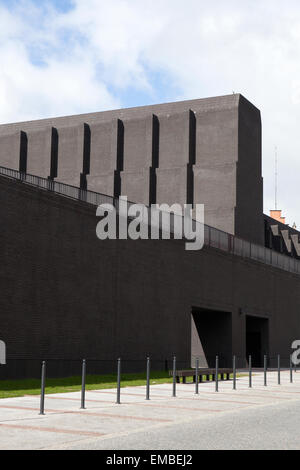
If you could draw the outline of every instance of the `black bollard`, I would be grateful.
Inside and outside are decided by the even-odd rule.
[[[41,381],[41,386],[40,405],[40,415],[44,415],[45,414],[44,410],[45,394],[45,389],[46,371],[46,362],[44,361],[42,362]]]
[[[117,399],[116,403],[119,404],[121,404],[120,396],[121,388],[121,358],[119,358],[117,362]]]
[[[81,409],[85,409],[85,396],[86,378],[86,362],[87,361],[83,360],[82,365],[82,380],[81,397]]]
[[[147,376],[146,393],[146,400],[150,400],[150,358],[148,355],[147,360]]]
[[[264,355],[264,386],[267,386],[267,357],[268,356]]]
[[[215,379],[215,391],[218,392],[218,382],[219,360],[218,356],[216,356],[216,362]]]
[[[176,397],[176,356],[174,356],[173,359],[173,392],[172,396],[175,397]]]
[[[195,378],[195,394],[198,395],[199,393],[199,360],[197,357],[196,361]]]
[[[234,354],[233,359],[233,390],[236,390],[236,357]]]
[[[252,359],[250,354],[249,359],[249,388],[252,388]]]

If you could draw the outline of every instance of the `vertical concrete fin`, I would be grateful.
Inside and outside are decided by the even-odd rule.
[[[73,126],[57,127],[58,135],[58,155],[57,178],[60,182],[72,185],[78,187],[80,186],[80,177],[83,170],[84,127],[83,122]]]
[[[90,173],[90,162],[91,142],[91,133],[90,126],[86,123],[84,123],[84,128],[83,149],[83,174],[87,175],[88,174]]]
[[[85,177],[87,184],[87,189],[113,196],[114,192],[114,173],[116,169],[116,156],[114,157],[113,143],[114,141],[113,137],[115,133],[111,120],[98,123],[93,122],[89,123],[90,135],[90,140],[89,165],[87,165],[87,154],[86,157],[84,167]],[[88,139],[88,132],[86,129],[86,152],[88,153],[87,145]]]
[[[151,160],[150,173],[149,196],[149,205],[156,204],[157,183],[157,179],[156,170],[159,166],[159,120],[157,116],[153,114],[152,117],[152,149]]]
[[[153,123],[152,144],[152,167],[154,168],[158,168],[159,166],[159,120],[157,115],[153,115]]]
[[[22,131],[20,131],[20,152],[19,167],[19,171],[23,173],[26,173],[27,169],[27,154],[28,144],[28,140],[26,132]]]
[[[237,166],[235,178],[236,194],[236,202],[234,212],[234,216],[235,234],[256,244],[264,244],[263,205],[263,190],[262,167],[262,143],[261,120],[260,111],[241,95],[238,95],[238,104],[237,125],[235,137],[238,137],[237,154]]]
[[[292,246],[291,241],[289,237],[289,231],[287,230],[281,230],[281,233],[288,252],[291,253],[292,249]]]
[[[193,166],[196,160],[196,118],[195,113],[191,110],[189,110],[189,161],[187,165],[187,191],[186,200],[187,204],[190,204],[194,205],[194,179]]]
[[[159,167],[157,170],[157,202],[171,204],[175,203],[182,204],[187,203],[187,194],[189,194],[189,200],[192,201],[192,179],[190,174],[187,178],[187,173],[190,163],[190,120],[190,111],[187,110],[183,112],[170,114],[159,114]],[[189,179],[189,189],[186,187]]]
[[[117,128],[117,170],[122,171],[123,171],[124,165],[124,125],[122,120],[118,119]]]
[[[122,120],[118,119],[112,121],[112,142],[111,149],[112,157],[114,164],[114,197],[117,198],[121,195],[121,177],[120,173],[123,171],[124,159],[124,125]]]
[[[300,257],[300,246],[299,239],[298,235],[294,234],[290,236],[292,237],[291,238],[295,249],[298,257],[299,255]]]
[[[271,225],[271,229],[273,236],[279,236],[279,226],[277,225]]]
[[[45,178],[49,178],[51,173],[51,143],[52,127],[49,126],[27,131],[26,130],[28,142],[27,153],[27,173]]]
[[[91,132],[90,127],[87,123],[83,123],[83,134],[82,139],[79,139],[79,145],[82,145],[82,149],[79,149],[80,154],[82,153],[83,158],[82,167],[82,171],[80,175],[80,188],[86,190],[87,188],[87,177],[86,177],[90,172],[90,164],[91,142]]]
[[[54,179],[57,177],[58,163],[58,132],[56,128],[52,126],[51,135],[51,153],[50,176],[49,174],[50,179]]]

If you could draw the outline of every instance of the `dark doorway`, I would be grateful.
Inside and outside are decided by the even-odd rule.
[[[268,346],[268,320],[263,318],[256,317],[250,316],[246,316],[246,350],[247,362],[250,355],[251,357],[253,367],[263,367],[263,358],[264,354],[267,354]]]
[[[214,367],[216,356],[218,354],[220,367],[229,367],[232,360],[232,317],[230,312],[219,311],[199,308],[192,308],[191,329],[191,345],[192,367],[194,367],[196,358],[200,358],[200,367]]]

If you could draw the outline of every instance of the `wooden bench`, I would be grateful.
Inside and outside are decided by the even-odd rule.
[[[193,381],[195,384],[196,378],[195,369],[190,370],[176,370],[176,382],[180,384],[180,378],[182,378],[182,383],[186,383],[186,377],[193,377]],[[210,376],[212,376],[212,381],[215,381],[215,372],[216,372],[215,368],[199,368],[198,373],[199,382],[202,383],[203,381],[203,377],[206,376],[206,381],[210,381]],[[226,380],[230,380],[230,375],[233,373],[233,369],[227,368],[219,368],[218,372],[221,378],[221,380],[225,380],[226,375]],[[173,376],[173,370],[169,370],[169,376]]]

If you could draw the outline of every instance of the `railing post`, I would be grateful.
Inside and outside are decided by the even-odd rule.
[[[116,403],[119,404],[121,404],[120,396],[121,382],[121,358],[119,358],[117,362],[117,399]]]
[[[41,386],[40,405],[40,415],[44,415],[45,414],[44,410],[45,394],[45,389],[46,371],[46,362],[44,361],[42,362],[41,379]]]
[[[148,355],[147,360],[147,376],[146,393],[146,400],[150,400],[150,358]]]
[[[82,380],[81,397],[81,409],[85,409],[85,396],[86,378],[86,362],[84,359],[82,362]]]
[[[233,390],[236,390],[236,357],[234,354],[233,359]]]
[[[176,397],[176,357],[174,354],[173,361],[173,395],[171,396]]]
[[[292,360],[292,355],[290,355],[290,383],[293,383],[293,375]]]
[[[195,378],[195,394],[198,395],[199,393],[199,360],[197,357],[196,361]]]
[[[280,356],[278,353],[278,385],[280,385]]]
[[[249,388],[252,388],[252,358],[250,354],[249,357]]]
[[[220,357],[216,356],[216,365],[215,370],[216,368],[215,373],[215,391],[218,392],[218,378],[219,362],[219,358]]]
[[[267,357],[268,356],[264,355],[264,386],[267,386]]]

